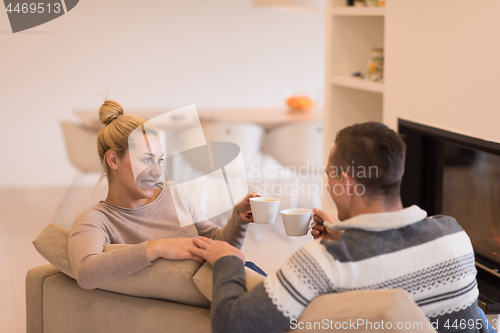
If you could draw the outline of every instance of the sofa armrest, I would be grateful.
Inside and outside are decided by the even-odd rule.
[[[63,274],[56,268],[49,264],[47,265],[39,266],[28,271],[26,278],[26,329],[27,333],[43,333],[43,285],[46,278],[55,274]]]

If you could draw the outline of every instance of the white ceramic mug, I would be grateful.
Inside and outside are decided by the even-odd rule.
[[[249,199],[252,212],[252,217],[253,215],[254,222],[262,224],[271,224],[275,221],[279,207],[280,203],[280,199],[269,197],[253,197]]]
[[[299,208],[294,209],[287,209],[281,211],[283,221],[286,233],[289,236],[303,236],[307,234],[309,229],[311,219],[313,215],[313,211],[309,209]]]

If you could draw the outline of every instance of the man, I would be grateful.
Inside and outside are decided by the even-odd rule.
[[[299,316],[312,299],[322,294],[361,290],[404,288],[441,332],[454,332],[453,321],[474,323],[473,327],[457,325],[460,332],[476,332],[482,326],[477,307],[478,291],[475,276],[474,254],[469,238],[453,218],[446,216],[427,217],[427,213],[416,206],[403,208],[399,191],[404,169],[406,147],[399,135],[381,123],[369,122],[348,127],[338,132],[326,169],[330,194],[337,205],[339,221],[316,209],[315,226],[312,234],[317,240],[300,249],[275,273],[267,277],[265,281],[249,292],[245,290],[244,257],[240,251],[225,243],[201,238],[196,239],[195,243],[199,248],[192,251],[214,265],[214,294],[211,310],[213,332],[284,332],[290,328],[290,322]]]

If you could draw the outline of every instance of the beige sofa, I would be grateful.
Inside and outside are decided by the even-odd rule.
[[[28,272],[26,281],[27,319],[27,333],[82,333],[143,332],[154,333],[158,332],[193,333],[210,332],[210,309],[162,300],[132,296],[100,290],[86,290],[79,287],[76,281],[58,270],[53,265],[44,265],[32,269]],[[325,318],[332,325],[351,322],[361,320],[375,324],[384,321],[385,325],[390,321],[395,328],[398,322],[421,325],[422,329],[386,329],[391,332],[436,332],[432,329],[428,329],[427,319],[406,292],[400,289],[394,290],[381,290],[325,295],[317,298],[308,306],[295,326],[303,329],[294,329],[293,332],[325,332],[319,325],[325,325]],[[338,331],[375,332],[386,331],[361,325],[358,329],[347,328]],[[307,329],[315,325],[316,329]]]
[[[153,332],[197,333],[210,332],[210,304],[212,288],[212,272],[210,266],[191,261],[177,261],[157,260],[149,267],[129,276],[97,289],[90,290],[81,288],[73,278],[67,257],[67,230],[52,223],[33,241],[36,248],[52,265],[39,266],[28,271],[26,278],[27,333],[74,333]],[[421,323],[418,332],[436,332],[428,328],[427,319],[405,290],[395,290],[379,290],[325,295],[318,297],[312,301],[292,328],[299,328],[292,332],[315,332],[314,327],[318,328],[317,332],[324,332],[325,323],[335,325],[361,320],[374,323],[373,329],[362,326],[352,330],[358,332],[380,332],[375,323],[393,323],[390,332],[412,332],[416,329],[394,329],[398,322],[407,323]],[[247,289],[250,290],[264,278],[253,271],[246,270]],[[121,246],[106,246],[105,251],[117,249]],[[341,331],[351,331],[352,325],[345,329]]]
[[[70,333],[90,332],[94,333],[105,332],[178,332],[182,333],[195,332],[210,332],[210,312],[208,308],[199,307],[163,300],[130,296],[122,294],[100,290],[86,290],[79,287],[76,281],[58,270],[53,265],[43,265],[30,270],[26,278],[27,333]]]

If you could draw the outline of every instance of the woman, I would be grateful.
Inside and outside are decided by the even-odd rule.
[[[203,259],[190,253],[189,249],[194,247],[193,238],[200,235],[213,239],[226,241],[240,249],[249,223],[253,221],[250,210],[249,197],[258,196],[254,193],[249,194],[234,207],[232,215],[226,225],[222,228],[206,220],[187,194],[177,187],[170,187],[166,184],[156,182],[162,173],[163,150],[156,130],[142,118],[136,116],[123,114],[123,110],[119,103],[107,100],[99,109],[99,119],[106,127],[98,133],[98,150],[108,182],[108,194],[106,199],[81,213],[73,223],[70,232],[68,249],[70,264],[81,287],[91,289],[136,272],[150,265],[155,260],[159,258],[174,260],[192,259],[203,263]],[[102,252],[106,244],[135,244],[128,247],[108,252]],[[186,217],[194,222],[182,227],[179,218],[185,221]]]

